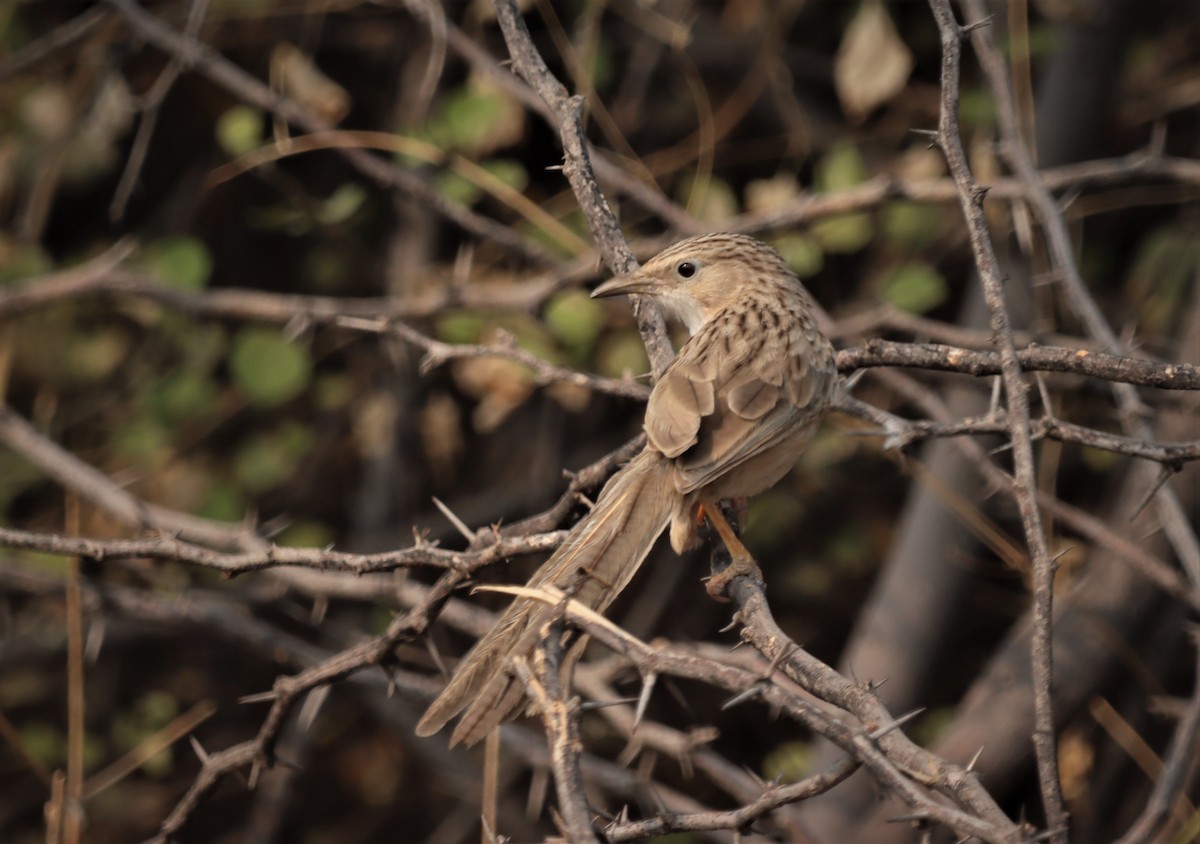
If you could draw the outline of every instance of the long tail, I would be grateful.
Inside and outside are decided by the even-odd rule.
[[[576,525],[560,547],[529,580],[530,587],[553,585],[566,589],[575,586],[574,599],[599,612],[608,606],[629,582],[668,523],[679,497],[670,478],[671,464],[662,455],[647,448],[608,481],[593,511]],[[418,735],[427,736],[438,731],[461,710],[467,710],[452,735],[450,744],[473,744],[514,713],[524,697],[523,687],[507,670],[508,657],[531,652],[543,627],[554,609],[538,602],[517,598],[493,628],[465,656],[449,684],[429,708],[415,729]]]

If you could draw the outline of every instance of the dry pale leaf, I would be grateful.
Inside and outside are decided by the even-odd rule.
[[[904,87],[913,66],[912,55],[900,37],[882,2],[878,0],[865,0],[846,30],[835,60],[835,85],[845,113],[853,119],[860,119],[877,106],[887,101]]]
[[[750,181],[745,188],[745,205],[747,212],[755,214],[765,214],[779,210],[795,202],[800,195],[800,187],[795,175],[787,172],[780,172],[770,178]]]
[[[326,122],[336,124],[350,112],[351,98],[349,92],[321,71],[309,56],[288,42],[279,42],[271,52],[272,79],[275,86],[283,93]]]

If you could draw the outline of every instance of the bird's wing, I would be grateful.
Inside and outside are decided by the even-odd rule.
[[[644,423],[651,444],[667,457],[676,458],[678,491],[685,494],[702,487],[786,437],[808,412],[814,395],[827,389],[829,371],[809,365],[813,350],[802,329],[785,331],[782,342],[769,342],[769,332],[780,330],[777,325],[763,324],[763,315],[742,304],[709,321],[687,342],[652,391]]]

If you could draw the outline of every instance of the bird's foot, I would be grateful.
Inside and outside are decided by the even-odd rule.
[[[737,577],[748,576],[762,582],[762,573],[750,552],[744,545],[717,504],[702,504],[699,509],[703,516],[720,538],[729,560],[728,564],[724,566],[705,579],[706,589],[713,599],[723,602],[729,601],[725,593],[732,580]],[[716,566],[716,554],[714,554],[714,569]]]
[[[730,560],[728,565],[705,579],[706,592],[715,600],[727,603],[730,599],[726,596],[726,592],[733,579],[744,576],[761,582],[763,578],[761,570],[752,557],[735,557]]]

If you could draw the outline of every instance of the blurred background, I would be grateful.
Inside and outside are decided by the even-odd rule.
[[[567,368],[645,382],[646,358],[626,302],[591,302],[587,289],[607,277],[561,171],[561,146],[530,91],[514,78],[489,4],[347,0],[165,0],[141,4],[11,0],[0,5],[0,359],[0,526],[101,538],[138,535],[110,503],[119,494],[291,545],[368,552],[409,546],[416,536],[455,549],[466,544],[433,497],[474,530],[535,515],[561,496],[566,478],[639,432],[641,404],[563,383],[539,386],[525,366],[499,358],[460,359],[422,374],[420,347],[333,318],[390,315],[447,344],[509,342]],[[990,341],[960,210],[940,154],[912,130],[937,126],[941,45],[928,6],[917,2],[539,0],[522,6],[536,43],[567,88],[585,95],[599,178],[641,259],[685,234],[728,228],[752,232],[777,246],[825,309],[839,347],[874,336],[982,347]],[[420,567],[364,577],[282,568],[230,579],[197,565],[133,558],[81,564],[43,552],[0,549],[0,841],[42,841],[56,771],[83,768],[84,841],[120,842],[153,836],[198,772],[189,730],[209,754],[254,737],[267,706],[239,701],[384,629],[440,572]],[[983,780],[1013,817],[1040,813],[1021,704],[992,715],[973,709],[992,689],[1020,689],[1029,563],[1016,510],[947,442],[887,453],[859,420],[832,418],[791,477],[753,504],[744,529],[765,570],[773,612],[796,642],[860,680],[876,680],[893,713],[926,706],[909,733],[963,763],[984,739]],[[1023,131],[1064,206],[1084,279],[1115,330],[1142,355],[1195,363],[1200,179],[1194,170],[1139,172],[1128,156],[1154,144],[1173,160],[1197,157],[1200,10],[1193,4],[1120,0],[1018,0],[993,4],[995,36],[1010,60]],[[230,779],[194,811],[180,841],[464,841],[478,839],[479,755],[412,737],[412,726],[439,683],[429,648],[419,641],[400,649],[396,695],[376,668],[312,694],[278,746],[284,762],[250,790]],[[1052,519],[1051,552],[1060,555],[1063,621],[1061,765],[1077,841],[1114,840],[1144,807],[1172,727],[1196,680],[1183,607]],[[720,691],[680,683],[655,695],[650,717],[693,735],[735,770],[794,779],[836,759],[800,727],[742,707],[724,713]],[[1169,560],[1153,507],[1131,515],[1150,488],[1126,456],[1046,442],[1037,452],[1043,488]],[[610,615],[636,635],[732,645],[727,612],[703,593],[704,555],[683,561],[661,548]],[[1088,346],[1025,207],[1000,191],[987,205],[1024,340]],[[585,743],[611,770],[592,800],[609,811],[654,812],[657,788],[718,808],[737,804],[716,778],[654,751],[618,768],[626,741],[602,717],[586,716]],[[891,823],[862,773],[841,791],[794,810],[795,824],[763,821],[763,840],[907,840],[920,833]],[[525,841],[553,834],[533,729],[515,728],[501,771],[500,832]],[[992,381],[923,373],[918,380],[867,376],[855,395],[900,415],[925,416],[932,393],[958,417],[987,412]],[[963,138],[981,183],[1002,179],[994,102],[967,48],[961,104]],[[1054,414],[1104,431],[1122,430],[1107,384],[1049,378]],[[1162,440],[1200,438],[1192,397],[1146,393]],[[462,652],[487,621],[479,611],[429,637],[447,659]],[[102,496],[52,470],[48,443],[103,473]],[[83,699],[68,695],[68,627],[83,622]],[[1194,840],[1197,815],[1184,799],[1166,842]],[[1172,483],[1195,524],[1196,472],[1187,467]],[[481,571],[484,581],[520,581],[536,558]],[[83,734],[68,735],[68,697],[83,708]],[[636,695],[636,676],[616,675],[615,688]]]

